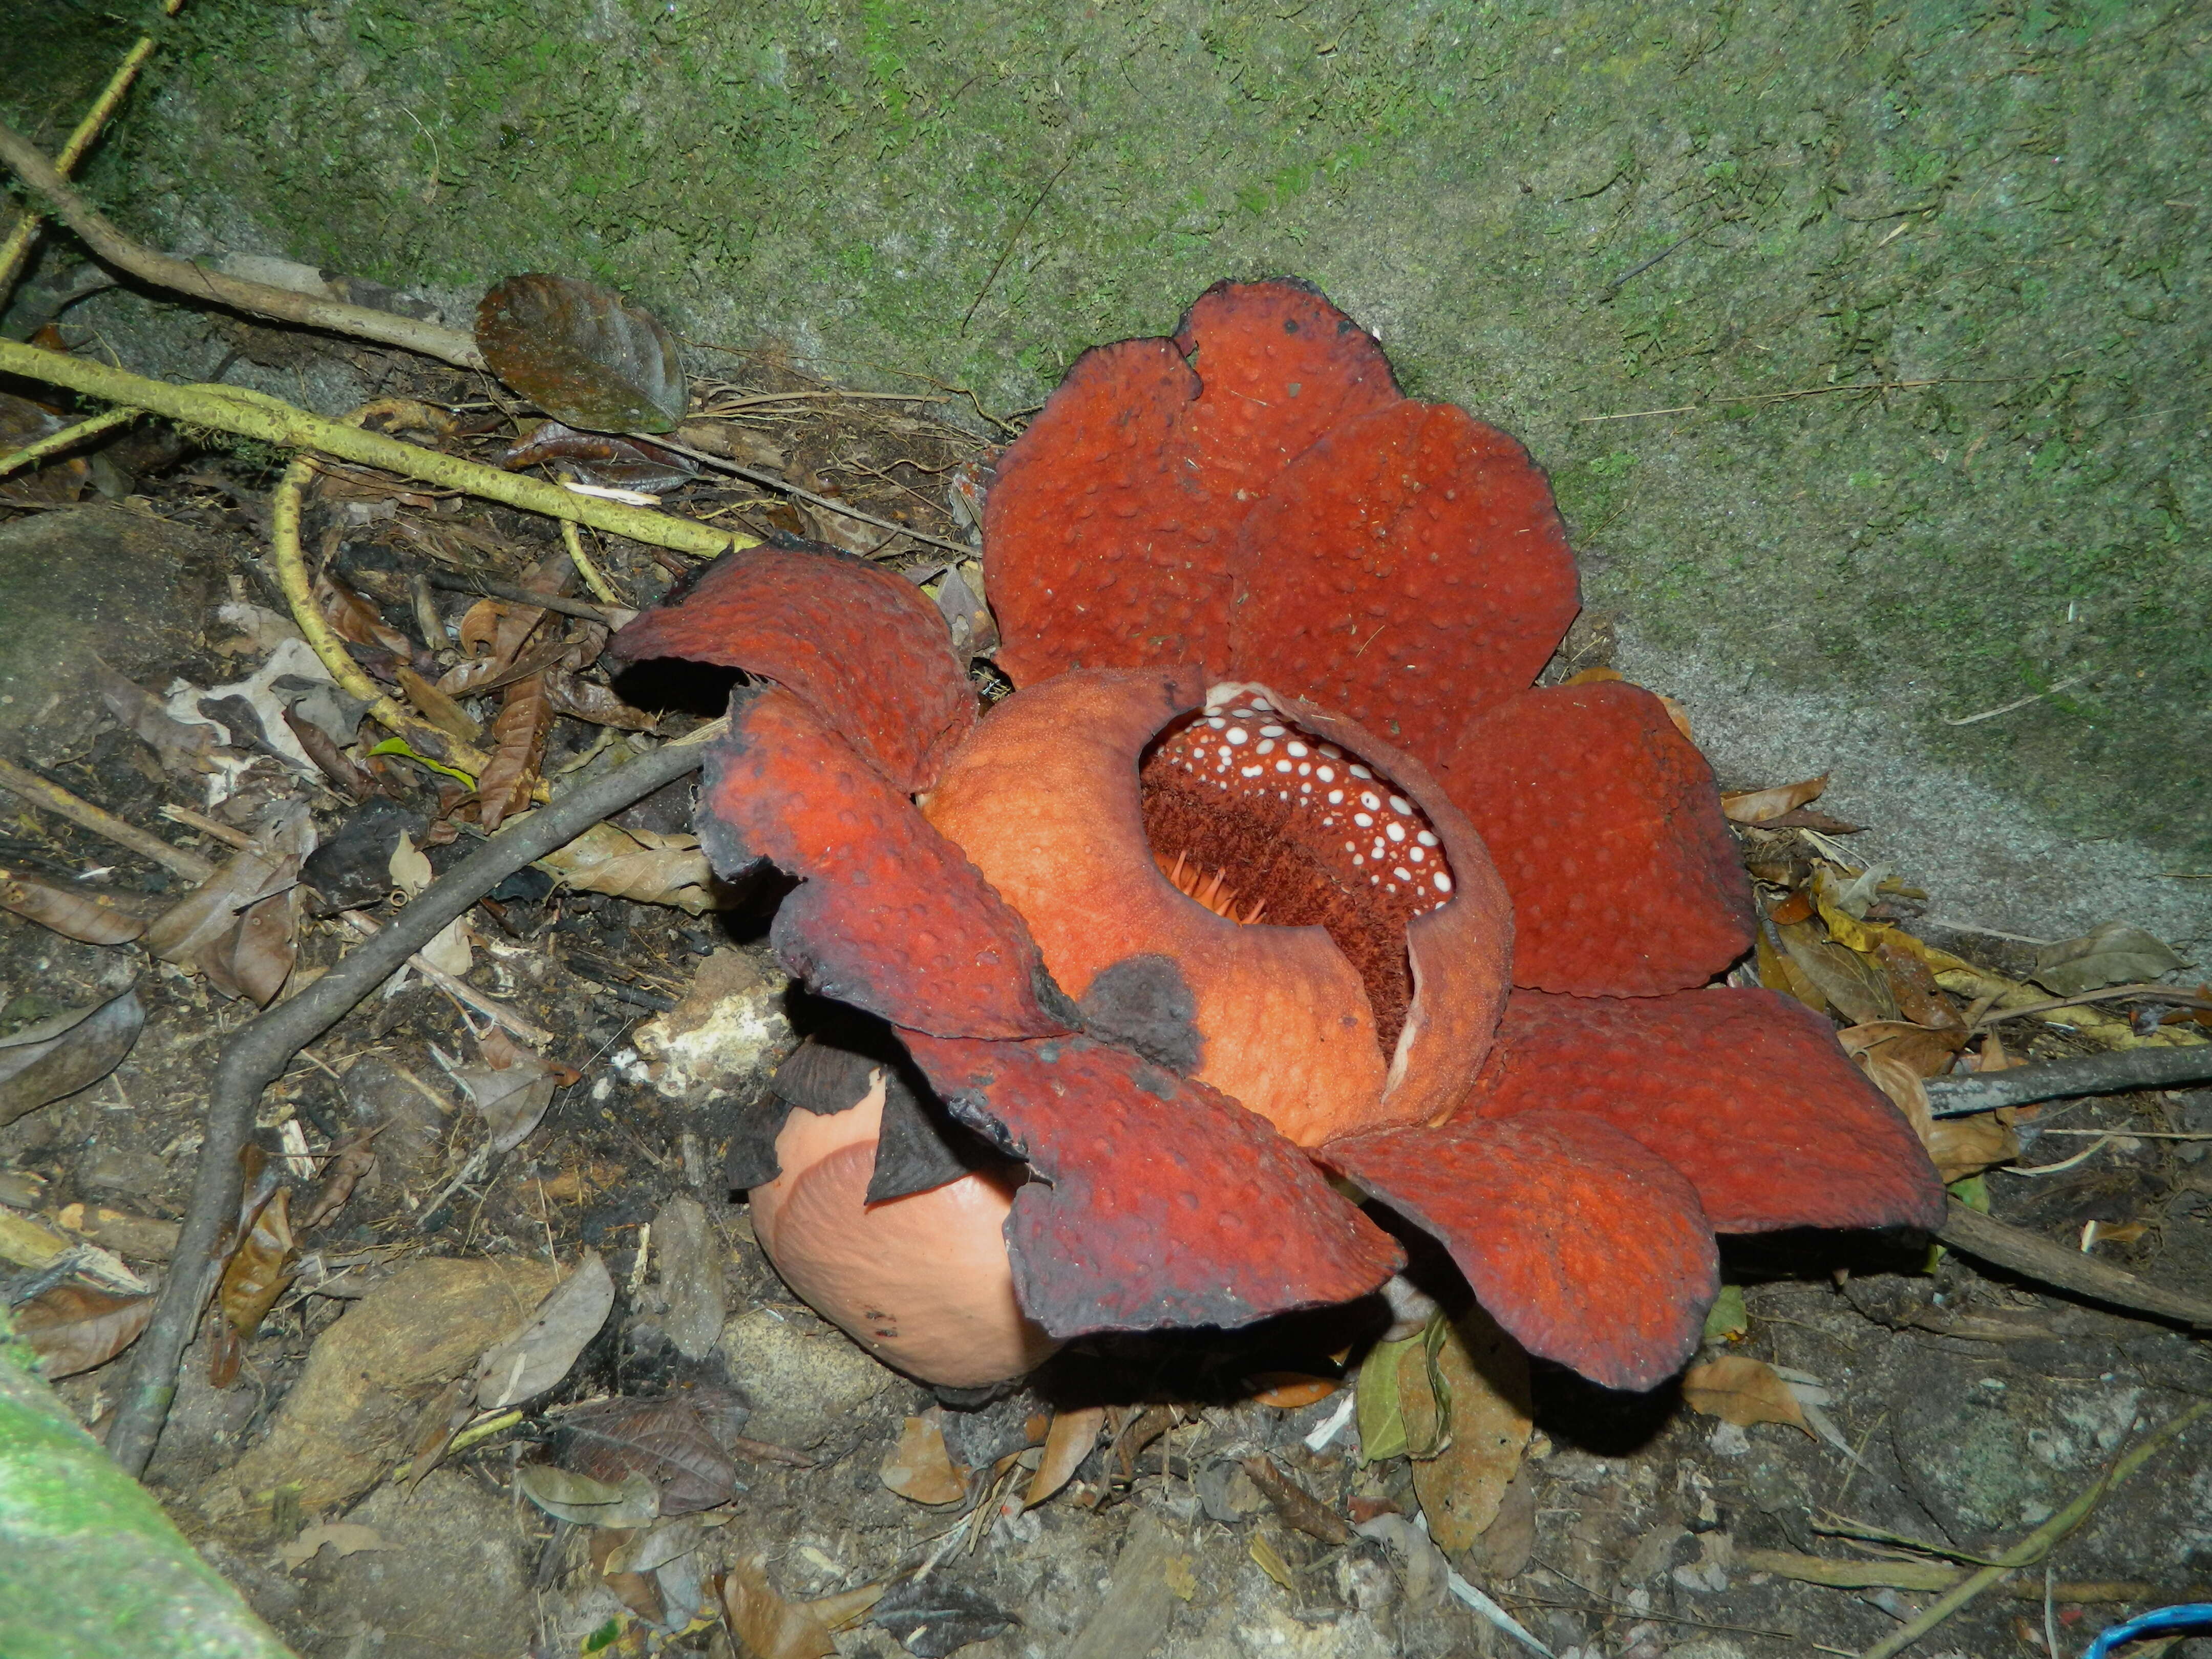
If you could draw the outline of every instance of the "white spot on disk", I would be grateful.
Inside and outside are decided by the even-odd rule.
[[[1449,874],[1441,871],[1433,873],[1431,879],[1437,890],[1445,893],[1449,893],[1452,890],[1452,880]]]
[[[1411,816],[1413,809],[1409,802],[1401,797],[1393,794],[1389,799],[1389,805],[1393,811],[1401,816]]]
[[[1231,726],[1224,733],[1226,742],[1233,745],[1241,745],[1247,741],[1248,734],[1242,726]]]
[[[1393,821],[1386,826],[1386,834],[1392,842],[1403,842],[1406,838],[1406,832],[1403,825]]]
[[[1353,823],[1363,829],[1372,827],[1373,818],[1370,814],[1364,812],[1353,814]]]

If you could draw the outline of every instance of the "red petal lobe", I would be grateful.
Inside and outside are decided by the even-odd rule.
[[[1204,1084],[1173,1076],[1122,1049],[1080,1040],[988,1043],[909,1036],[909,1049],[957,1116],[1028,1161],[1039,1179],[1018,1189],[1007,1231],[1022,1309],[1053,1335],[1195,1325],[1237,1326],[1282,1312],[1346,1301],[1373,1291],[1403,1262],[1396,1244],[1329,1188],[1316,1169],[1261,1119]]]
[[[1050,984],[1026,926],[964,858],[791,692],[767,689],[733,696],[729,732],[712,743],[696,820],[702,844],[718,871],[732,875],[764,859],[805,879],[781,905],[770,936],[785,964],[817,991],[915,1030],[982,1037],[1044,1036],[1068,1028],[1041,1004],[1039,986]]]
[[[1477,716],[1462,731],[1443,782],[1486,842],[1511,896],[1515,914],[1515,984],[1584,996],[1655,995],[1705,983],[1750,947],[1753,924],[1749,886],[1723,816],[1710,767],[1650,692],[1620,681],[1527,690]]]
[[[1583,999],[1517,991],[1511,998],[1468,1111],[1485,1118],[1516,1121],[1528,1112],[1588,1114],[1628,1135],[1687,1176],[1715,1229],[1741,1233],[1805,1225],[1844,1228],[1941,1224],[1945,1196],[1912,1127],[1842,1051],[1827,1022],[1790,998],[1749,988],[1691,991],[1653,999]]]
[[[1486,1310],[1532,1353],[1559,1360],[1609,1388],[1649,1389],[1671,1376],[1697,1348],[1705,1312],[1718,1292],[1717,1249],[1691,1184],[1670,1165],[1609,1126],[1578,1114],[1532,1112],[1499,1121],[1461,1118],[1442,1127],[1389,1130],[1331,1144],[1327,1159],[1444,1243]]]
[[[910,580],[835,550],[803,545],[754,547],[726,554],[702,568],[677,597],[639,616],[618,633],[608,649],[618,662],[672,658],[742,669],[785,687],[903,793],[924,789],[976,720],[976,700],[936,606]]]

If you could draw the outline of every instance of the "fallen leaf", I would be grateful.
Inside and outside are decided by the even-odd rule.
[[[313,820],[305,806],[292,803],[277,809],[251,845],[238,851],[210,880],[155,921],[145,935],[147,947],[159,958],[198,971],[227,996],[244,996],[265,1007],[281,990],[295,963],[300,905],[297,874],[316,843]]]
[[[1720,799],[1724,815],[1732,822],[1753,825],[1765,823],[1807,805],[1823,793],[1830,775],[1824,774],[1818,777],[1788,785],[1757,790],[1721,793]]]
[[[1923,1079],[1942,1076],[1950,1069],[1956,1055],[1965,1046],[1966,1034],[1963,1025],[1939,1030],[1903,1020],[1868,1022],[1843,1029],[1837,1033],[1838,1041],[1849,1054],[1878,1054],[1905,1065]]]
[[[1506,1488],[1520,1467],[1533,1431],[1528,1394],[1528,1359],[1524,1351],[1477,1308],[1454,1322],[1439,1314],[1422,1353],[1402,1356],[1398,1376],[1408,1440],[1415,1447],[1442,1443],[1429,1457],[1413,1451],[1413,1480],[1431,1536],[1447,1553],[1466,1549],[1495,1518]]]
[[[991,653],[1000,644],[999,629],[981,593],[981,565],[971,560],[967,565],[948,567],[939,580],[934,598],[939,611],[947,623],[955,653],[963,662]],[[975,573],[972,580],[966,573],[971,568]]]
[[[668,904],[695,915],[721,906],[724,901],[696,836],[624,830],[604,820],[591,830],[538,861],[538,866],[557,877],[565,885],[646,902]]]
[[[622,1398],[591,1402],[565,1410],[557,1416],[558,1445],[562,1465],[613,1484],[637,1473],[653,1480],[659,1493],[659,1513],[668,1516],[716,1507],[743,1490],[736,1466],[709,1418],[729,1421],[736,1397],[701,1389],[684,1395],[652,1399]]]
[[[1875,947],[1873,957],[1885,975],[1903,1018],[1917,1024],[1937,1030],[1956,1028],[1963,1031],[1966,1022],[1939,988],[1926,961],[1900,940],[1895,931],[1886,931]]]
[[[926,1579],[903,1578],[887,1587],[871,1611],[868,1621],[885,1630],[915,1659],[940,1659],[967,1645],[985,1641],[1013,1626],[1013,1618],[977,1591],[934,1575]]]
[[[542,675],[532,675],[508,685],[490,732],[491,757],[478,778],[477,821],[487,832],[495,831],[509,813],[522,808],[530,801],[553,715]]]
[[[288,1570],[297,1571],[327,1547],[341,1558],[360,1553],[387,1551],[392,1547],[374,1528],[355,1522],[329,1522],[312,1524],[279,1548],[280,1558]]]
[[[1516,1578],[1528,1566],[1535,1543],[1537,1513],[1537,1484],[1532,1467],[1524,1463],[1506,1488],[1494,1520],[1477,1538],[1471,1552],[1486,1576],[1495,1582]]]
[[[2106,921],[2083,937],[2046,946],[2038,951],[2033,980],[2057,996],[2072,996],[2118,984],[2155,981],[2160,975],[2187,965],[2170,947],[2144,930],[2120,921]]]
[[[79,942],[104,945],[124,944],[141,936],[147,930],[147,919],[119,907],[112,896],[71,891],[22,876],[0,877],[0,907]]]
[[[1777,932],[1792,963],[1832,1005],[1854,1023],[1896,1018],[1899,1012],[1885,977],[1869,960],[1829,937],[1817,921],[1778,926]]]
[[[765,1573],[763,1559],[757,1555],[741,1559],[732,1565],[723,1581],[722,1596],[729,1627],[747,1659],[831,1659],[837,1649],[820,1616],[806,1607],[786,1601],[770,1585]]]
[[[331,570],[327,568],[315,579],[313,592],[316,605],[333,632],[349,644],[380,648],[404,662],[411,653],[412,647],[407,637],[385,623],[381,612]]]
[[[1297,1590],[1295,1577],[1288,1563],[1264,1536],[1255,1534],[1249,1543],[1248,1553],[1267,1575],[1285,1590],[1295,1594]]]
[[[38,467],[9,476],[4,484],[9,492],[24,500],[58,504],[76,501],[82,494],[90,478],[89,462],[82,455],[54,457]],[[48,406],[10,392],[0,392],[0,457],[10,455],[63,430],[74,421]]]
[[[926,1505],[943,1505],[964,1498],[968,1484],[966,1474],[952,1462],[943,1435],[940,1410],[933,1407],[921,1415],[906,1418],[899,1440],[879,1466],[879,1479],[885,1487],[905,1499]]]
[[[426,854],[417,847],[407,828],[402,825],[386,863],[386,872],[391,890],[401,898],[411,900],[427,889],[434,878],[434,871]]]
[[[1042,1457],[1027,1490],[1023,1507],[1030,1509],[1045,1501],[1066,1486],[1096,1445],[1104,1425],[1106,1410],[1101,1406],[1056,1413],[1045,1438]]]
[[[548,669],[544,676],[547,697],[555,712],[593,724],[626,731],[653,732],[658,728],[659,716],[627,703],[610,687],[563,669]]]
[[[1941,1180],[1947,1185],[2019,1157],[2021,1148],[2016,1134],[2008,1125],[1991,1114],[1937,1119],[1933,1115],[1922,1075],[1911,1066],[1879,1050],[1854,1054],[1855,1060],[1913,1127]]]
[[[216,727],[200,721],[186,722],[171,716],[158,698],[94,656],[88,670],[101,702],[116,720],[155,750],[165,770],[181,777],[196,777],[216,769],[210,752],[219,736]]]
[[[1701,1340],[1707,1343],[1740,1340],[1748,1332],[1747,1314],[1741,1289],[1739,1285],[1727,1285],[1723,1286],[1705,1322]]]
[[[55,1285],[13,1311],[12,1317],[18,1334],[40,1358],[43,1374],[57,1379],[92,1370],[108,1362],[138,1337],[152,1315],[154,1297],[145,1295],[125,1296],[65,1283]]]
[[[1350,1543],[1353,1531],[1340,1514],[1315,1497],[1268,1455],[1262,1454],[1243,1459],[1241,1466],[1247,1476],[1268,1500],[1285,1523],[1331,1547]]]
[[[35,1022],[0,1040],[0,1126],[3,1126],[40,1107],[79,1091],[110,1074],[131,1050],[144,1024],[144,1010],[133,987],[99,1004]]]
[[[602,432],[581,432],[556,420],[545,421],[494,458],[495,464],[507,471],[518,471],[534,465],[561,463],[558,471],[571,472],[585,483],[659,494],[697,477],[699,470],[679,453],[661,446]]]
[[[540,1303],[527,1326],[484,1354],[477,1367],[476,1396],[479,1409],[494,1410],[533,1399],[565,1376],[584,1348],[604,1326],[614,1303],[614,1284],[602,1259],[595,1250],[586,1249],[576,1268]]]
[[[227,1322],[241,1341],[252,1338],[261,1321],[290,1283],[297,1248],[289,1214],[289,1189],[280,1188],[256,1211],[253,1220],[225,1265],[217,1297],[218,1305]]]
[[[409,666],[396,670],[395,679],[408,699],[433,726],[463,742],[473,744],[483,739],[483,726],[440,684],[431,683]]]
[[[1395,1341],[1377,1342],[1363,1361],[1356,1386],[1355,1416],[1364,1462],[1372,1463],[1403,1455],[1408,1448],[1408,1435],[1401,1406],[1398,1378],[1400,1361],[1419,1347],[1423,1338],[1418,1334]]]
[[[452,1073],[486,1123],[494,1152],[507,1152],[528,1137],[549,1109],[558,1079],[551,1066],[533,1051],[514,1040],[501,1029],[494,1027],[477,1039],[481,1061],[453,1066]]]
[[[607,432],[666,432],[684,418],[689,389],[675,339],[656,319],[605,287],[575,278],[528,273],[504,280],[482,296],[475,318],[475,337],[489,367],[507,384],[567,426]]]
[[[1811,1436],[1814,1432],[1789,1384],[1765,1362],[1743,1355],[1727,1355],[1691,1367],[1682,1376],[1682,1398],[1694,1411],[1741,1427],[1767,1422],[1796,1426]]]
[[[637,1528],[657,1517],[659,1496],[652,1481],[641,1474],[632,1474],[617,1485],[605,1482],[549,1464],[525,1465],[516,1474],[516,1484],[528,1499],[548,1514],[574,1525],[610,1528]]]
[[[1442,1601],[1449,1568],[1442,1551],[1417,1522],[1403,1514],[1383,1511],[1361,1521],[1354,1529],[1362,1536],[1382,1541],[1405,1559],[1405,1598],[1408,1607],[1417,1609],[1432,1608]]]
[[[1793,957],[1783,947],[1774,929],[1761,926],[1755,938],[1755,959],[1761,987],[1789,995],[1824,1016],[1829,1006],[1826,998],[1797,965]],[[1810,915],[1810,902],[1808,899],[1803,915]]]
[[[356,1131],[335,1147],[324,1171],[324,1184],[299,1219],[298,1228],[304,1232],[321,1225],[342,1210],[357,1183],[376,1167],[375,1138],[388,1124],[380,1122]]]

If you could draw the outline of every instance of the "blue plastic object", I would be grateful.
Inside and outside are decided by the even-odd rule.
[[[2106,1629],[2096,1638],[2081,1659],[2106,1659],[2118,1645],[2148,1635],[2197,1629],[2212,1632],[2212,1602],[2175,1605],[2155,1610]]]

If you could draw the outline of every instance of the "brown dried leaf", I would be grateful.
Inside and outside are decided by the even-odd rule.
[[[486,1352],[477,1368],[476,1403],[483,1410],[494,1410],[533,1399],[565,1376],[584,1348],[605,1325],[614,1301],[614,1285],[604,1261],[596,1251],[586,1249],[574,1270],[544,1298],[524,1328]]]
[[[2085,936],[2046,946],[2038,951],[2033,981],[2059,996],[2076,995],[2115,985],[2156,980],[2162,974],[2187,964],[2168,945],[2142,929],[2115,920],[2101,925]]]
[[[495,1026],[477,1039],[480,1061],[455,1067],[453,1073],[487,1124],[493,1152],[504,1152],[522,1142],[543,1118],[559,1080],[553,1066],[534,1051],[515,1042],[503,1030]]]
[[[1856,1054],[1856,1061],[1911,1123],[1942,1181],[1947,1185],[2016,1158],[2021,1151],[2017,1137],[2010,1127],[1990,1114],[1940,1119],[1933,1117],[1923,1078],[1911,1066],[1880,1050]]]
[[[74,501],[82,495],[90,477],[89,464],[82,455],[54,459],[31,471],[10,475],[3,483],[9,492],[26,500],[58,504]],[[57,410],[13,393],[0,392],[0,456],[8,455],[62,431],[71,422]]]
[[[1724,815],[1732,822],[1747,824],[1765,824],[1808,804],[1822,794],[1830,775],[1824,774],[1818,777],[1788,785],[1757,790],[1722,793],[1720,799]]]
[[[684,417],[689,389],[675,338],[651,313],[629,304],[611,289],[578,279],[544,274],[527,274],[509,278],[487,291],[477,307],[475,334],[486,362],[507,385],[570,427],[611,432],[667,432]]]
[[[627,830],[605,821],[537,862],[568,886],[629,898],[637,902],[668,904],[695,915],[720,906],[725,900],[696,836],[686,834],[661,834],[644,830]]]
[[[432,725],[464,742],[475,744],[483,738],[483,726],[447,692],[408,666],[397,669],[394,678],[405,696]]]
[[[53,1286],[12,1314],[17,1332],[41,1359],[43,1373],[52,1379],[77,1374],[106,1364],[137,1338],[151,1316],[154,1297],[147,1295],[123,1296],[65,1283]]]
[[[641,1473],[659,1488],[659,1513],[670,1516],[711,1508],[728,1501],[740,1489],[736,1466],[708,1418],[726,1423],[734,1418],[735,1397],[716,1390],[701,1389],[682,1395],[648,1400],[612,1399],[577,1407],[560,1415],[563,1465],[612,1485]]]
[[[198,970],[225,995],[246,996],[264,1007],[280,992],[294,964],[301,900],[296,879],[301,863],[316,844],[313,820],[304,806],[293,805],[205,884],[151,924],[145,937],[147,946],[157,957]]]
[[[72,1011],[29,1025],[0,1040],[0,1127],[11,1122],[33,1110],[89,1086],[114,1070],[134,1045],[144,1022],[144,1009],[133,988],[87,1009]]]
[[[478,778],[478,821],[486,832],[495,831],[507,814],[526,805],[531,798],[553,715],[542,675],[533,675],[508,685],[491,731],[492,757]]]
[[[227,1323],[241,1340],[250,1340],[290,1281],[297,1249],[289,1213],[289,1189],[280,1188],[259,1207],[249,1229],[225,1265],[218,1293],[218,1305]]]
[[[1817,1013],[1826,1014],[1828,1001],[1813,981],[1802,971],[1767,927],[1761,927],[1756,937],[1756,963],[1761,987],[1794,997]]]
[[[755,1555],[737,1561],[724,1579],[722,1595],[729,1626],[741,1650],[750,1659],[831,1659],[837,1649],[821,1618],[810,1608],[785,1601],[768,1583],[763,1558]]]
[[[85,943],[105,945],[121,944],[137,939],[146,931],[146,920],[118,907],[111,896],[75,892],[24,877],[0,877],[0,908],[23,916],[66,937]]]
[[[1400,1360],[1401,1406],[1411,1445],[1436,1445],[1443,1429],[1449,1436],[1436,1455],[1413,1461],[1413,1480],[1431,1536],[1448,1553],[1464,1550],[1495,1519],[1507,1488],[1521,1465],[1533,1431],[1526,1352],[1476,1308],[1448,1325],[1436,1354],[1436,1371],[1448,1391],[1441,1403],[1433,1389],[1425,1345],[1412,1345]]]
[[[658,726],[658,716],[626,703],[611,688],[562,669],[549,669],[544,675],[545,692],[555,712],[594,724],[626,731],[654,732]]]
[[[375,1137],[388,1126],[388,1120],[356,1132],[336,1147],[325,1171],[324,1185],[298,1221],[299,1231],[305,1232],[323,1224],[343,1208],[356,1185],[376,1166]]]
[[[556,470],[596,485],[658,493],[678,487],[699,476],[697,469],[679,453],[659,445],[602,432],[583,433],[560,422],[549,419],[495,458],[495,465],[512,471],[540,464],[556,464]]]
[[[406,636],[385,623],[380,611],[347,584],[337,573],[327,569],[315,580],[313,592],[317,606],[333,631],[347,643],[380,648],[404,661],[412,655],[412,643]]]
[[[1780,925],[1777,930],[1791,962],[1832,1006],[1854,1023],[1896,1019],[1899,1012],[1886,978],[1870,960],[1832,939],[1817,921]]]
[[[1838,1039],[1847,1053],[1856,1055],[1878,1054],[1904,1064],[1922,1079],[1941,1076],[1949,1070],[1957,1054],[1965,1045],[1966,1033],[1962,1026],[1939,1030],[1904,1021],[1874,1021],[1845,1028],[1838,1033]]]
[[[1105,1421],[1105,1410],[1102,1406],[1059,1413],[1054,1418],[1046,1437],[1042,1459],[1024,1496],[1024,1508],[1036,1507],[1065,1486],[1097,1442]]]
[[[215,769],[210,753],[220,735],[212,726],[181,721],[169,715],[160,700],[96,657],[91,659],[89,671],[102,702],[118,720],[155,750],[165,769],[182,776],[198,775]]]
[[[1887,932],[1878,939],[1873,955],[1886,977],[1902,1016],[1917,1024],[1936,1029],[1959,1028],[1963,1033],[1965,1020],[1939,988],[1925,959],[1899,942],[1897,934]]]
[[[1742,1427],[1765,1422],[1796,1425],[1810,1436],[1814,1433],[1790,1385],[1764,1361],[1741,1355],[1727,1355],[1692,1367],[1682,1377],[1683,1401],[1695,1411]]]
[[[938,1505],[956,1502],[966,1496],[967,1474],[952,1462],[942,1432],[942,1411],[933,1407],[921,1415],[907,1418],[897,1445],[886,1455],[878,1470],[882,1485],[898,1495],[921,1504]]]

